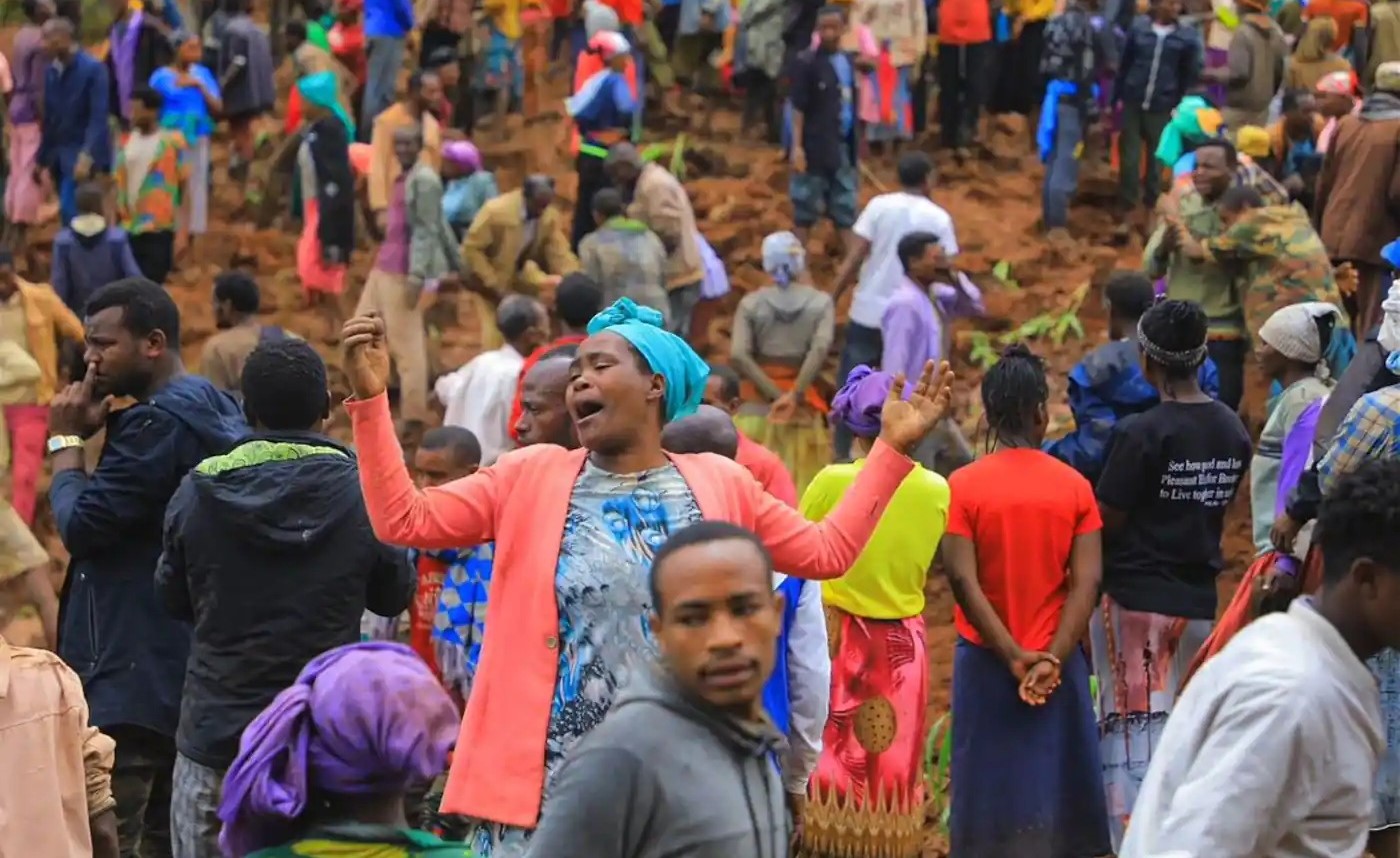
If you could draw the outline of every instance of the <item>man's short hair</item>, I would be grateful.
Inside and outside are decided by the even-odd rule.
[[[904,235],[897,244],[897,255],[904,271],[908,273],[915,262],[924,256],[929,245],[940,245],[940,239],[936,234],[925,231],[916,231]]]
[[[1104,295],[1112,314],[1122,319],[1138,319],[1150,308],[1155,300],[1155,287],[1150,277],[1139,271],[1124,270],[1113,272],[1104,287]]]
[[[309,343],[299,339],[285,339],[278,341],[261,343],[250,354],[243,368],[240,387],[244,398],[244,408],[250,419],[269,429],[280,431],[306,431],[328,415],[327,371],[323,360]]]
[[[105,191],[99,183],[92,181],[87,181],[77,187],[74,198],[75,206],[79,213],[86,214],[102,214],[105,204]]]
[[[571,329],[582,330],[602,309],[603,294],[601,289],[593,279],[579,271],[564,276],[557,288],[555,295],[555,311],[561,321]]]
[[[604,188],[595,193],[592,200],[592,211],[597,215],[608,218],[620,216],[624,213],[625,209],[621,193],[616,188]]]
[[[498,330],[508,342],[520,337],[529,329],[540,324],[543,311],[537,300],[525,295],[513,294],[505,297],[497,307],[495,320]]]
[[[928,180],[933,171],[933,165],[931,159],[922,151],[910,151],[902,154],[897,163],[897,176],[901,186],[905,188],[917,188],[923,186]]]
[[[89,298],[85,308],[85,316],[90,318],[105,310],[115,307],[122,309],[122,327],[137,338],[145,338],[158,329],[164,334],[167,349],[178,354],[180,343],[180,319],[178,307],[165,288],[140,276],[115,281],[100,288]]]
[[[701,405],[695,413],[665,424],[662,434],[662,446],[666,451],[681,454],[712,453],[732,460],[736,458],[739,444],[739,433],[728,413],[712,405]]]
[[[249,314],[257,313],[260,305],[260,290],[254,278],[245,272],[236,270],[223,272],[214,278],[214,297],[216,301],[228,301],[237,312]]]
[[[153,111],[160,111],[164,104],[164,98],[160,92],[152,88],[143,86],[136,89],[132,92],[131,98],[140,103],[145,107]]]
[[[1340,477],[1323,499],[1320,509],[1314,539],[1322,552],[1325,582],[1335,583],[1345,578],[1356,560],[1368,558],[1391,569],[1400,568],[1400,459],[1369,459],[1362,462],[1355,470]]]
[[[746,542],[756,550],[766,569],[771,572],[773,565],[771,556],[761,539],[751,531],[730,522],[715,520],[703,520],[673,533],[654,554],[649,575],[649,588],[653,612],[660,614],[659,581],[671,557],[676,553],[688,547],[716,542],[734,540]]]
[[[1237,148],[1230,141],[1224,138],[1211,138],[1197,145],[1194,151],[1198,156],[1201,151],[1213,148],[1221,150],[1228,166],[1233,167],[1238,166],[1239,161]]]
[[[1231,186],[1221,197],[1217,206],[1218,210],[1231,213],[1265,207],[1265,201],[1258,191],[1248,186]]]
[[[441,426],[430,430],[424,434],[419,444],[419,449],[430,450],[449,450],[456,466],[463,467],[479,465],[482,457],[481,447],[478,439],[469,429],[457,426]]]

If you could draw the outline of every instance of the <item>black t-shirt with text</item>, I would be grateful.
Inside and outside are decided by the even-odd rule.
[[[1236,493],[1251,455],[1251,441],[1239,417],[1226,406],[1214,401],[1201,403],[1162,402],[1148,411],[1125,418],[1115,426],[1096,493],[1100,503],[1128,514],[1125,526],[1105,534],[1103,588],[1124,609],[1195,619],[1214,619],[1217,601],[1215,579],[1222,567],[1221,540],[1225,510]]]

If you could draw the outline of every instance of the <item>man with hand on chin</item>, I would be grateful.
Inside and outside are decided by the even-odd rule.
[[[161,549],[165,508],[184,475],[204,458],[224,453],[247,429],[235,400],[201,377],[186,374],[179,355],[179,312],[164,288],[138,277],[103,286],[87,303],[85,376],[52,399],[48,448],[54,474],[48,493],[60,536],[72,559],[63,596],[59,654],[82,679],[93,725],[118,742],[112,777],[122,854],[134,854],[142,840],[169,855],[169,801],[180,700],[190,640],[190,627],[167,616],[154,594],[154,575]],[[95,471],[90,476],[84,469],[83,441],[104,426],[107,438]],[[115,397],[131,397],[136,404],[113,413],[110,406]]]

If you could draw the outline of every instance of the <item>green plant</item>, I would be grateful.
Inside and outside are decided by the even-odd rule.
[[[686,136],[682,132],[672,143],[658,143],[648,146],[642,153],[643,162],[658,162],[669,155],[668,169],[680,182],[685,180],[685,163],[684,159]]]
[[[1012,271],[1010,263],[1005,260],[1001,260],[994,264],[992,274],[1006,290],[1018,293],[1021,289],[1019,282],[1012,277]]]
[[[952,719],[950,713],[946,713],[933,724],[926,738],[924,760],[926,787],[930,803],[937,815],[940,830],[946,835],[951,805],[948,795],[949,777],[952,749]]]
[[[968,360],[984,371],[991,368],[999,360],[1000,350],[1010,345],[1048,338],[1058,347],[1071,337],[1084,338],[1085,332],[1078,313],[1088,293],[1089,284],[1085,283],[1075,290],[1068,307],[1063,312],[1045,312],[1028,319],[1012,330],[995,337],[985,332],[973,332],[970,338],[971,346]],[[1008,273],[1005,262],[999,262],[992,273],[1000,279]]]

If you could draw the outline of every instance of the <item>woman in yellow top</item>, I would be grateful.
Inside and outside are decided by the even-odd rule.
[[[925,580],[946,524],[950,503],[948,483],[935,473],[918,466],[902,482],[864,551],[844,577],[822,583],[832,661],[830,709],[820,760],[810,782],[803,837],[804,851],[830,858],[912,858],[921,854],[925,808],[922,756],[927,730],[928,665],[923,618]],[[799,509],[808,520],[819,521],[832,510],[864,466],[864,457],[879,432],[881,408],[896,378],[858,365],[833,401],[832,416],[846,425],[855,437],[856,462],[828,466],[818,473],[803,495]]]

